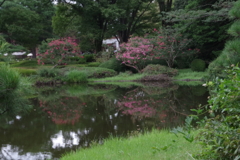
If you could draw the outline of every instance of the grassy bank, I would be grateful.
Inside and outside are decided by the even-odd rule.
[[[173,134],[166,131],[161,131],[153,130],[153,131],[145,134],[134,137],[126,138],[111,138],[105,141],[103,145],[96,145],[89,149],[83,149],[67,154],[60,159],[63,160],[91,160],[95,159],[100,160],[161,160],[188,160],[195,159],[191,156],[194,154],[198,154],[201,149],[200,145],[195,142],[190,143],[183,138],[179,134],[179,139]],[[198,133],[195,130],[194,134]]]
[[[179,69],[178,72],[180,73],[173,78],[175,80],[200,80],[204,78],[208,74],[207,71],[203,72],[195,72],[190,69]]]
[[[120,72],[118,75],[114,70],[98,67],[95,67],[100,64],[96,62],[89,62],[91,63],[81,64],[73,64],[65,66],[61,66],[58,68],[59,72],[68,72],[69,68],[74,68],[78,70],[86,73],[87,75],[88,82],[93,83],[102,83],[106,84],[107,83],[119,83],[125,82],[123,83],[129,82],[136,83],[135,81],[137,81],[141,79],[145,76],[157,75],[158,74],[162,73],[163,68],[160,67],[159,73],[153,65],[152,68],[144,69],[144,73],[139,74],[141,73],[134,74],[129,71],[124,72]],[[190,69],[178,69],[178,74],[173,77],[172,76],[173,81],[179,85],[199,85],[203,83],[201,80],[208,75],[207,71],[203,72],[195,72]],[[38,65],[36,61],[22,61],[15,63],[11,64],[11,67],[16,68],[19,72],[21,75],[26,76],[36,75],[35,78],[37,78],[36,81],[45,81],[39,78],[39,77],[37,72],[43,68],[49,68],[49,70],[51,70],[51,66],[46,65],[44,66]],[[52,77],[49,77],[46,81],[51,81]],[[136,84],[133,85],[139,85],[141,86],[141,84],[138,83]],[[132,85],[133,84],[126,84],[128,85]],[[101,76],[104,75],[106,76]]]

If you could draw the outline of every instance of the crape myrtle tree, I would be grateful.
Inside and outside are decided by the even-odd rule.
[[[140,73],[145,66],[143,62],[155,59],[162,59],[167,62],[168,67],[173,67],[175,62],[178,57],[197,56],[197,54],[200,50],[196,48],[189,48],[189,44],[192,40],[185,38],[179,33],[175,30],[171,29],[166,29],[159,31],[155,29],[154,30],[155,33],[151,35],[147,35],[144,37],[133,37],[129,39],[128,43],[122,43],[120,46],[120,51],[117,52],[116,57],[120,61],[127,66],[134,68]]]
[[[53,64],[54,65],[53,68],[57,66],[57,65],[64,64],[66,65],[70,60],[70,58],[75,56],[82,57],[80,51],[80,49],[77,43],[76,44],[76,39],[69,37],[65,38],[57,39],[53,40],[49,40],[49,41],[45,46],[45,43],[42,44],[39,51],[38,58],[38,64],[42,64],[43,65],[47,63]]]
[[[53,23],[62,22],[61,17],[63,18],[68,17],[70,21],[70,19],[75,20],[74,17],[77,17],[80,22],[77,29],[79,34],[82,34],[82,39],[89,39],[89,41],[94,43],[94,47],[96,52],[101,51],[102,47],[102,43],[103,39],[111,37],[116,36],[120,42],[127,42],[131,35],[135,33],[142,34],[146,28],[153,27],[153,12],[150,10],[155,8],[152,0],[103,0],[99,1],[91,0],[78,0],[72,1],[58,0],[58,7],[63,7],[61,6],[67,5],[67,7],[56,13]],[[62,27],[59,25],[54,25],[56,31],[58,27]]]
[[[8,42],[14,44],[19,44],[29,49],[33,53],[33,57],[36,57],[36,48],[39,43],[43,40],[52,36],[51,22],[51,18],[54,12],[53,4],[51,2],[44,0],[39,0],[41,1],[35,0],[30,1],[24,0],[12,0],[10,1],[6,1],[2,5],[0,11],[0,30]]]

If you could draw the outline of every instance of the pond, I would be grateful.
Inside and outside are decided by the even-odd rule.
[[[11,159],[31,160],[58,159],[67,152],[88,147],[92,144],[97,143],[102,143],[104,139],[110,136],[127,136],[155,128],[159,129],[172,128],[184,124],[185,117],[191,113],[190,109],[197,108],[199,104],[206,104],[208,93],[206,89],[201,86],[180,86],[173,84],[168,84],[150,83],[142,86],[120,87],[112,85],[79,85],[46,87],[35,87],[36,97],[29,99],[32,107],[28,112],[20,113],[16,115],[12,114],[9,115],[5,114],[0,115],[0,144],[1,150],[0,155],[0,159],[6,160]]]

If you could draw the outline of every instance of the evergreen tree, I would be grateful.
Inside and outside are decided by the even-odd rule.
[[[223,50],[219,57],[215,60],[209,65],[210,74],[213,75],[217,74],[222,73],[222,71],[226,66],[235,65],[239,63],[240,61],[240,1],[238,0],[234,5],[232,9],[230,10],[229,14],[232,18],[234,21],[234,22],[228,30],[228,33],[232,36],[233,36],[232,40],[227,41]]]

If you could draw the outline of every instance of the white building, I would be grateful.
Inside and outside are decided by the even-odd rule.
[[[103,44],[107,44],[106,45],[114,47],[115,50],[120,50],[119,44],[119,40],[118,42],[117,38],[109,38],[111,39],[107,39],[103,40]]]

